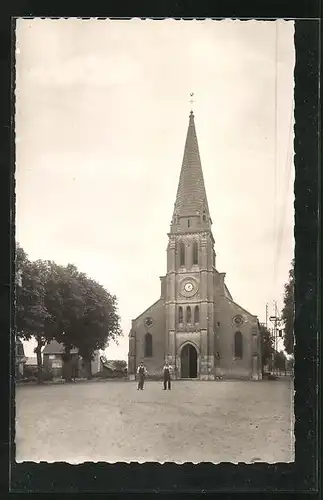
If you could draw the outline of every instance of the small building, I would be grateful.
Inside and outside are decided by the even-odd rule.
[[[15,348],[15,376],[17,380],[21,379],[23,377],[24,371],[24,366],[27,360],[26,355],[25,357],[24,347],[22,342],[20,339],[16,339]]]
[[[63,375],[64,364],[63,357],[65,350],[64,345],[59,343],[55,339],[47,344],[43,350],[43,367],[45,372],[52,374],[54,378],[61,378]],[[83,360],[79,355],[77,347],[70,350],[72,360],[72,364],[75,371],[76,378],[80,378],[87,377],[87,375]],[[96,351],[94,358],[91,362],[91,369],[93,375],[100,371],[101,365],[99,351]]]

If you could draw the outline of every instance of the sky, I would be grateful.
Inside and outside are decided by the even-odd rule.
[[[108,359],[127,359],[130,322],[160,297],[160,276],[165,275],[167,238],[175,200],[191,106],[189,94],[194,91],[193,109],[206,188],[212,220],[218,272],[226,272],[226,283],[235,301],[265,322],[266,302],[272,315],[274,299],[282,308],[284,287],[294,252],[294,174],[293,157],[294,23],[290,21],[219,21],[139,20],[122,20],[38,19],[17,19],[16,43],[16,238],[31,259],[49,259],[63,265],[71,262],[117,296],[124,338],[106,349]],[[33,356],[33,343],[25,345],[26,356]]]

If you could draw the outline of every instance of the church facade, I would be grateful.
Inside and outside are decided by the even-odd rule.
[[[259,323],[257,317],[235,303],[225,283],[225,273],[218,271],[216,267],[216,255],[211,227],[212,223],[208,205],[198,145],[193,112],[191,111],[178,188],[170,230],[168,234],[167,261],[167,274],[161,277],[161,290],[159,299],[133,320],[129,338],[128,372],[130,377],[134,379],[139,362],[143,361],[150,377],[161,378],[164,361],[168,360],[173,369],[173,378],[209,380],[220,378],[260,379],[262,371],[261,366],[261,349]]]

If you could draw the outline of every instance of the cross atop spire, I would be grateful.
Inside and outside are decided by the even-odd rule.
[[[196,101],[192,98],[194,97],[194,92],[192,93],[190,93],[190,98],[189,102],[191,105],[191,114],[193,114],[193,103]]]

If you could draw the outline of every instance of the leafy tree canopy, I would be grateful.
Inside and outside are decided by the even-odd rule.
[[[274,350],[273,345],[273,338],[270,331],[265,325],[261,324],[260,327],[261,342],[262,362],[263,365],[266,365],[272,354]]]
[[[17,280],[16,293],[16,323],[17,335],[23,339],[28,340],[33,337],[37,340],[37,346],[38,358],[41,362],[40,351],[44,344],[54,339],[63,344],[68,358],[70,350],[74,347],[78,348],[80,355],[86,360],[90,361],[95,351],[99,349],[104,349],[110,340],[116,340],[121,334],[119,317],[117,311],[117,299],[96,282],[85,274],[78,271],[75,265],[61,266],[52,261],[37,260],[32,262],[20,246],[17,246],[16,255],[16,271],[21,275],[21,281]]]
[[[284,324],[284,345],[285,349],[288,354],[293,354],[294,350],[294,318],[295,314],[294,297],[294,287],[295,283],[294,266],[294,259],[292,262],[292,266],[289,272],[289,281],[285,284],[284,305],[282,311],[282,317]]]

